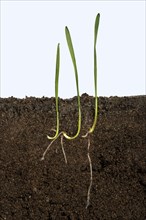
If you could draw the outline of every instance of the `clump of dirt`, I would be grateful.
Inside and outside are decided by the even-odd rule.
[[[80,137],[86,133],[93,122],[94,114],[94,98],[84,94],[81,96],[82,116],[82,124],[81,133],[79,137],[71,141],[64,139],[64,148],[67,156],[68,164],[65,163],[60,142],[60,138],[52,145],[46,156],[44,161],[40,160],[44,151],[50,142],[45,136],[53,134],[51,128],[55,129],[56,123],[55,98],[36,98],[32,97],[23,99],[12,98],[0,98],[0,158],[1,162],[0,181],[1,190],[0,199],[1,204],[0,215],[0,219],[5,220],[62,220],[109,220],[113,219],[122,220],[146,220],[146,111],[146,96],[116,97],[99,97],[99,115],[97,125],[95,130],[91,137],[90,156],[92,161],[93,171],[93,182],[89,207],[86,210],[87,193],[90,182],[90,171],[89,162],[87,156],[87,139]],[[77,101],[77,97],[64,100],[59,98],[60,122],[60,130],[65,130],[68,134],[72,135],[76,133],[78,116]]]

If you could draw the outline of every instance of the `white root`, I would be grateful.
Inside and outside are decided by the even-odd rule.
[[[90,169],[90,183],[88,189],[87,195],[87,199],[86,210],[90,204],[91,186],[92,188],[93,178],[92,163],[90,155],[90,137],[89,133],[87,133],[83,136],[81,137],[86,138],[88,135],[88,142],[87,155],[89,163]],[[48,146],[44,152],[42,157],[41,160],[41,161],[44,160],[46,154],[55,140],[60,136],[61,136],[61,144],[62,150],[64,157],[66,165],[67,163],[67,159],[63,144],[63,132],[60,132],[58,136],[53,140],[51,142]]]
[[[90,184],[88,188],[87,196],[87,200],[86,209],[87,209],[90,203],[90,198],[91,190],[93,179],[92,167],[92,163],[89,151],[90,149],[90,138],[88,135],[88,153],[87,154],[89,162],[90,168]]]
[[[41,161],[44,160],[46,154],[50,148],[53,143],[54,141],[55,143],[55,141],[61,134],[61,144],[62,150],[64,157],[66,165],[67,163],[67,159],[63,144],[63,134],[61,131],[58,136],[54,139],[53,139],[44,152],[42,157],[41,160]],[[53,129],[52,128],[52,130],[53,130]]]
[[[67,159],[66,155],[63,144],[63,135],[61,135],[61,144],[62,150],[64,157],[66,165],[67,163]]]
[[[55,137],[55,139],[51,141],[51,142],[48,146],[44,152],[42,157],[41,160],[41,161],[44,160],[46,154],[49,149],[53,143],[56,139]]]

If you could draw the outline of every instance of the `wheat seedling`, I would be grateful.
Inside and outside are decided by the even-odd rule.
[[[94,120],[92,126],[86,134],[82,136],[83,138],[88,137],[88,146],[87,151],[88,149],[87,154],[88,158],[90,167],[90,184],[88,189],[87,198],[87,203],[86,207],[87,209],[90,203],[90,193],[92,185],[93,180],[92,167],[92,163],[90,155],[90,134],[94,132],[97,121],[98,111],[98,105],[97,88],[97,58],[96,49],[97,37],[99,25],[100,18],[100,14],[98,13],[95,20],[94,33],[94,81],[95,97],[95,109]]]
[[[62,150],[65,160],[66,164],[67,163],[67,159],[65,153],[63,145],[63,134],[61,131],[59,134],[59,116],[58,99],[58,92],[59,82],[59,78],[60,62],[60,44],[58,44],[57,48],[56,59],[56,63],[55,80],[55,93],[56,109],[56,130],[54,129],[50,129],[54,131],[55,131],[55,135],[52,137],[48,135],[47,136],[48,139],[51,140],[52,140],[50,144],[48,146],[44,152],[42,157],[41,160],[44,160],[44,158],[47,152],[55,140],[60,136],[61,136],[61,144]]]

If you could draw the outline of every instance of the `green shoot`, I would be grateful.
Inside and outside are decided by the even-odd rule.
[[[76,62],[74,51],[72,42],[71,38],[70,33],[67,27],[65,27],[65,31],[66,37],[67,42],[71,57],[75,73],[76,85],[77,90],[78,104],[78,115],[79,113],[78,120],[78,128],[77,133],[73,136],[72,137],[68,136],[66,132],[63,132],[64,137],[70,140],[74,139],[79,135],[81,128],[81,114],[80,99],[79,89],[78,80],[78,74]]]
[[[100,14],[98,13],[96,17],[94,31],[94,79],[95,95],[95,112],[94,121],[92,126],[89,131],[89,133],[92,133],[94,130],[97,122],[98,110],[98,104],[97,89],[97,60],[96,47],[97,37],[99,25],[100,18]]]
[[[85,137],[89,134],[93,133],[94,130],[97,122],[98,112],[98,104],[97,89],[97,58],[96,49],[97,37],[99,25],[100,18],[100,14],[98,13],[95,20],[94,33],[94,80],[95,96],[95,110],[94,121],[92,126],[86,134],[87,135],[82,136]]]
[[[59,77],[60,61],[60,45],[59,43],[57,47],[56,62],[56,67],[55,82],[55,91],[56,107],[56,130],[55,130],[56,132],[54,136],[52,137],[47,135],[48,140],[49,139],[53,139],[53,140],[57,138],[58,137],[59,129],[59,117],[58,102],[58,89]],[[52,130],[54,130],[53,128]]]

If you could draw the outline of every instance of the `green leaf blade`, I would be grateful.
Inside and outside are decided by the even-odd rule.
[[[79,87],[78,78],[78,74],[76,60],[73,46],[71,37],[68,27],[65,27],[66,41],[67,39],[68,48],[70,52],[71,57],[74,68],[75,73],[76,85],[77,92],[78,104],[78,126],[77,133],[72,137],[68,136],[65,131],[64,133],[63,131],[64,136],[68,139],[70,140],[74,139],[79,135],[81,128],[81,113],[80,100]]]

